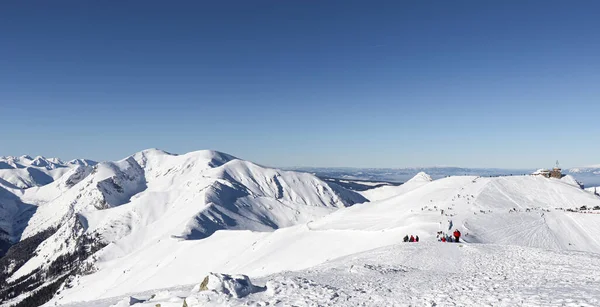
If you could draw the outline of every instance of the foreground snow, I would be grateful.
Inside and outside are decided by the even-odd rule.
[[[215,291],[197,291],[204,276],[197,276],[198,283],[176,288],[150,291],[132,296],[118,297],[83,303],[75,303],[65,306],[130,306],[130,302],[138,306],[181,307],[184,299],[189,306],[448,306],[597,306],[600,302],[600,255],[581,252],[558,252],[532,248],[478,244],[428,243],[403,243],[337,259],[316,267],[295,272],[284,272],[252,280],[259,286],[242,298]]]

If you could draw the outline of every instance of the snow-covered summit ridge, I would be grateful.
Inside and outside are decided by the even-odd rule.
[[[230,161],[239,159],[231,155],[221,152],[213,150],[203,150],[195,151],[180,155],[167,152],[156,148],[144,150],[133,155],[131,157],[137,161],[140,166],[148,171],[161,167],[165,167],[165,163],[174,167],[178,164],[184,164],[190,167],[201,164],[203,168],[212,168],[220,166]]]
[[[398,186],[383,186],[378,188],[367,190],[360,193],[371,201],[376,201],[400,195],[411,191],[429,183],[433,181],[430,175],[424,172],[420,172],[403,184]]]
[[[72,161],[66,162],[58,158],[47,158],[43,156],[37,156],[34,158],[28,155],[18,156],[20,157],[12,156],[1,156],[0,159],[1,168],[6,168],[19,169],[28,167],[32,167],[45,168],[49,170],[62,167],[68,167],[71,162]],[[74,161],[85,161],[89,164],[95,164],[96,162],[90,160],[80,159],[73,160]]]
[[[419,172],[412,178],[405,183],[422,182],[429,182],[433,181],[432,177],[425,172]]]

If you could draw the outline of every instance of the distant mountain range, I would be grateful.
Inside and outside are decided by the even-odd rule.
[[[424,172],[430,175],[434,179],[438,179],[450,176],[462,176],[466,175],[487,177],[529,174],[533,173],[536,169],[512,169],[490,168],[472,168],[450,167],[423,167],[401,168],[326,168],[304,167],[293,167],[286,169],[297,171],[307,172],[323,178],[332,178],[381,182],[392,182],[401,183],[410,179],[420,172]],[[590,167],[582,167],[562,170],[564,174],[570,174],[587,187],[596,186],[600,186],[600,168]]]
[[[11,156],[0,156],[0,183],[13,187],[24,189],[48,184],[61,177],[71,169],[78,166],[92,166],[98,163],[94,161],[85,159],[76,159],[66,162],[58,158],[48,158],[41,156],[33,157],[26,155],[17,157]]]

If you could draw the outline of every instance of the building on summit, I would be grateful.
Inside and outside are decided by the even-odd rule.
[[[556,161],[556,165],[552,170],[544,169],[540,169],[534,172],[533,175],[537,175],[542,176],[548,178],[555,178],[559,179],[563,177],[562,170],[559,165],[559,161]]]

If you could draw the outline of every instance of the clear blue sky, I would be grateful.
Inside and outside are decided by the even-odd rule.
[[[38,155],[105,160],[117,160],[146,148],[155,147],[178,153],[201,149],[215,149],[263,164],[278,166],[325,166],[392,167],[443,165],[485,167],[550,167],[556,159],[569,166],[600,164],[600,1],[244,1],[150,1],[14,1],[0,3],[0,155]]]

